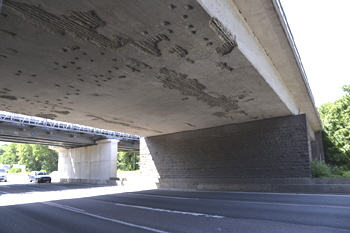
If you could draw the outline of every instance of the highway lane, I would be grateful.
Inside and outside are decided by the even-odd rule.
[[[318,232],[350,232],[350,196],[344,195],[314,195],[292,194],[249,193],[221,192],[211,192],[160,190],[130,191],[124,187],[83,185],[75,184],[15,184],[11,185],[0,183],[0,232],[161,232]]]

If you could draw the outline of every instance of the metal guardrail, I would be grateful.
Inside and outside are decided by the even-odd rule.
[[[38,117],[29,116],[1,111],[0,112],[0,121],[5,122],[18,124],[22,124],[37,127],[41,127],[59,130],[66,131],[70,131],[78,133],[82,133],[105,136],[109,138],[120,139],[128,141],[133,140],[139,140],[139,136],[129,134],[113,131],[95,128],[87,126],[51,120]]]

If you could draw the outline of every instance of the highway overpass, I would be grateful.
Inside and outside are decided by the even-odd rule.
[[[114,139],[119,140],[118,147],[118,151],[139,153],[139,136],[107,130],[101,129],[75,124],[51,120],[42,118],[11,113],[3,111],[0,111],[0,141],[19,143],[24,143],[45,145],[58,147],[69,148],[87,147],[88,146],[96,145],[98,141],[106,139]]]
[[[118,152],[122,152],[139,153],[139,136],[75,124],[46,119],[38,117],[28,116],[0,111],[0,141],[46,145],[59,152],[58,167],[59,176],[62,180],[78,182],[82,181],[92,183],[116,183],[117,157]]]
[[[141,142],[141,168],[144,175],[158,178],[165,184],[188,181],[193,182],[210,177],[223,179],[238,178],[278,178],[311,176],[310,162],[313,157],[322,158],[321,125],[304,70],[282,9],[278,0],[183,0],[179,1],[163,0],[82,1],[62,0],[4,0],[0,16],[0,54],[1,110],[63,121],[128,133],[145,137]]]

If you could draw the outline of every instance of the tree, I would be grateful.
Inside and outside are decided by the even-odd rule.
[[[19,150],[19,164],[21,164],[26,165],[26,169],[29,171],[41,170],[41,162],[38,160],[36,158],[33,153],[33,145],[29,144],[20,144],[19,146],[18,144]]]
[[[323,134],[325,150],[325,155],[328,163],[339,166],[343,166],[347,169],[350,169],[350,85],[346,85],[342,88],[347,94],[337,100],[333,103],[327,103],[322,105],[319,109],[320,117],[322,121],[324,130]]]
[[[44,170],[49,173],[58,169],[58,152],[52,150],[47,146],[43,145],[31,144],[27,144],[11,143],[5,147],[1,147],[4,151],[0,156],[0,163],[9,164],[11,165],[19,163],[20,164],[26,165],[26,169],[29,171],[38,170]]]
[[[137,153],[123,152],[119,152],[118,155],[118,169],[120,170],[127,171],[138,170],[139,168],[138,161],[139,163],[139,154]]]
[[[0,156],[5,152],[8,145],[7,144],[3,144],[5,145],[0,146]]]
[[[4,153],[2,154],[1,155],[0,159],[0,163],[5,164],[10,164],[12,167],[12,165],[17,163],[18,159],[17,143],[11,143],[4,148],[6,148]]]
[[[349,95],[350,91],[350,85],[344,85],[342,88],[345,93],[346,91]]]
[[[50,149],[49,148],[48,146],[38,145],[32,145],[33,147],[33,155],[35,156],[36,160],[41,161],[41,170],[44,170],[48,172],[49,173],[58,169],[58,152]]]

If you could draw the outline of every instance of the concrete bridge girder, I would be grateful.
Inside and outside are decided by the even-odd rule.
[[[280,2],[277,0],[242,1],[236,0],[227,0],[223,1],[217,0],[212,1],[208,0],[197,0],[212,17],[216,17],[236,38],[240,50],[253,65],[285,104],[293,115],[306,113],[309,119],[310,128],[316,132],[321,130],[321,123],[316,109],[314,106],[314,100],[295,44]]]

